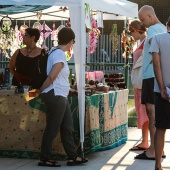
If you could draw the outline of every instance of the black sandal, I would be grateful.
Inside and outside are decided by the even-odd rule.
[[[76,157],[72,159],[68,159],[67,165],[70,166],[81,165],[79,164],[87,163],[88,162],[88,158],[85,158],[83,159],[79,157]]]
[[[56,161],[52,160],[40,160],[40,163],[39,161],[38,166],[42,166],[53,167],[59,167],[62,165],[60,164]]]

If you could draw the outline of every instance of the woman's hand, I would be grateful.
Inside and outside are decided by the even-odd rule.
[[[35,91],[37,95],[40,95],[41,94],[41,90],[40,89],[36,89],[36,91]]]

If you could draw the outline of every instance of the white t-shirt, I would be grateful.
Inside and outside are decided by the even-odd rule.
[[[59,95],[65,97],[67,97],[69,92],[70,86],[69,80],[68,79],[70,70],[69,72],[68,62],[67,64],[65,53],[60,49],[58,49],[54,51],[48,56],[47,67],[47,74],[48,76],[54,64],[62,62],[64,64],[63,67],[56,78],[50,86],[45,89],[44,89],[42,93],[46,93],[52,89],[54,89],[55,95]],[[55,47],[51,48],[50,52],[54,49],[54,48]]]
[[[155,52],[158,53],[159,53],[160,57],[160,61],[162,73],[164,85],[166,86],[170,85],[170,34],[168,33],[162,33],[164,34],[159,34],[154,37],[151,44],[149,51],[151,53]],[[157,82],[155,78],[154,91],[156,92],[160,92],[160,90]]]

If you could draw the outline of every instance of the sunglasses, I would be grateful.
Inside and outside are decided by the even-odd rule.
[[[73,43],[74,45],[75,41],[73,38]]]

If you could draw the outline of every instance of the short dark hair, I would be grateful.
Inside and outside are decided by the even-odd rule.
[[[58,44],[61,45],[65,45],[69,43],[70,41],[75,39],[75,34],[71,28],[70,28],[65,27],[61,29],[58,33]]]
[[[167,21],[167,24],[170,28],[170,16]]]
[[[38,29],[34,28],[27,28],[25,31],[31,36],[29,37],[35,36],[35,42],[37,42],[39,40],[40,36],[40,31]]]

